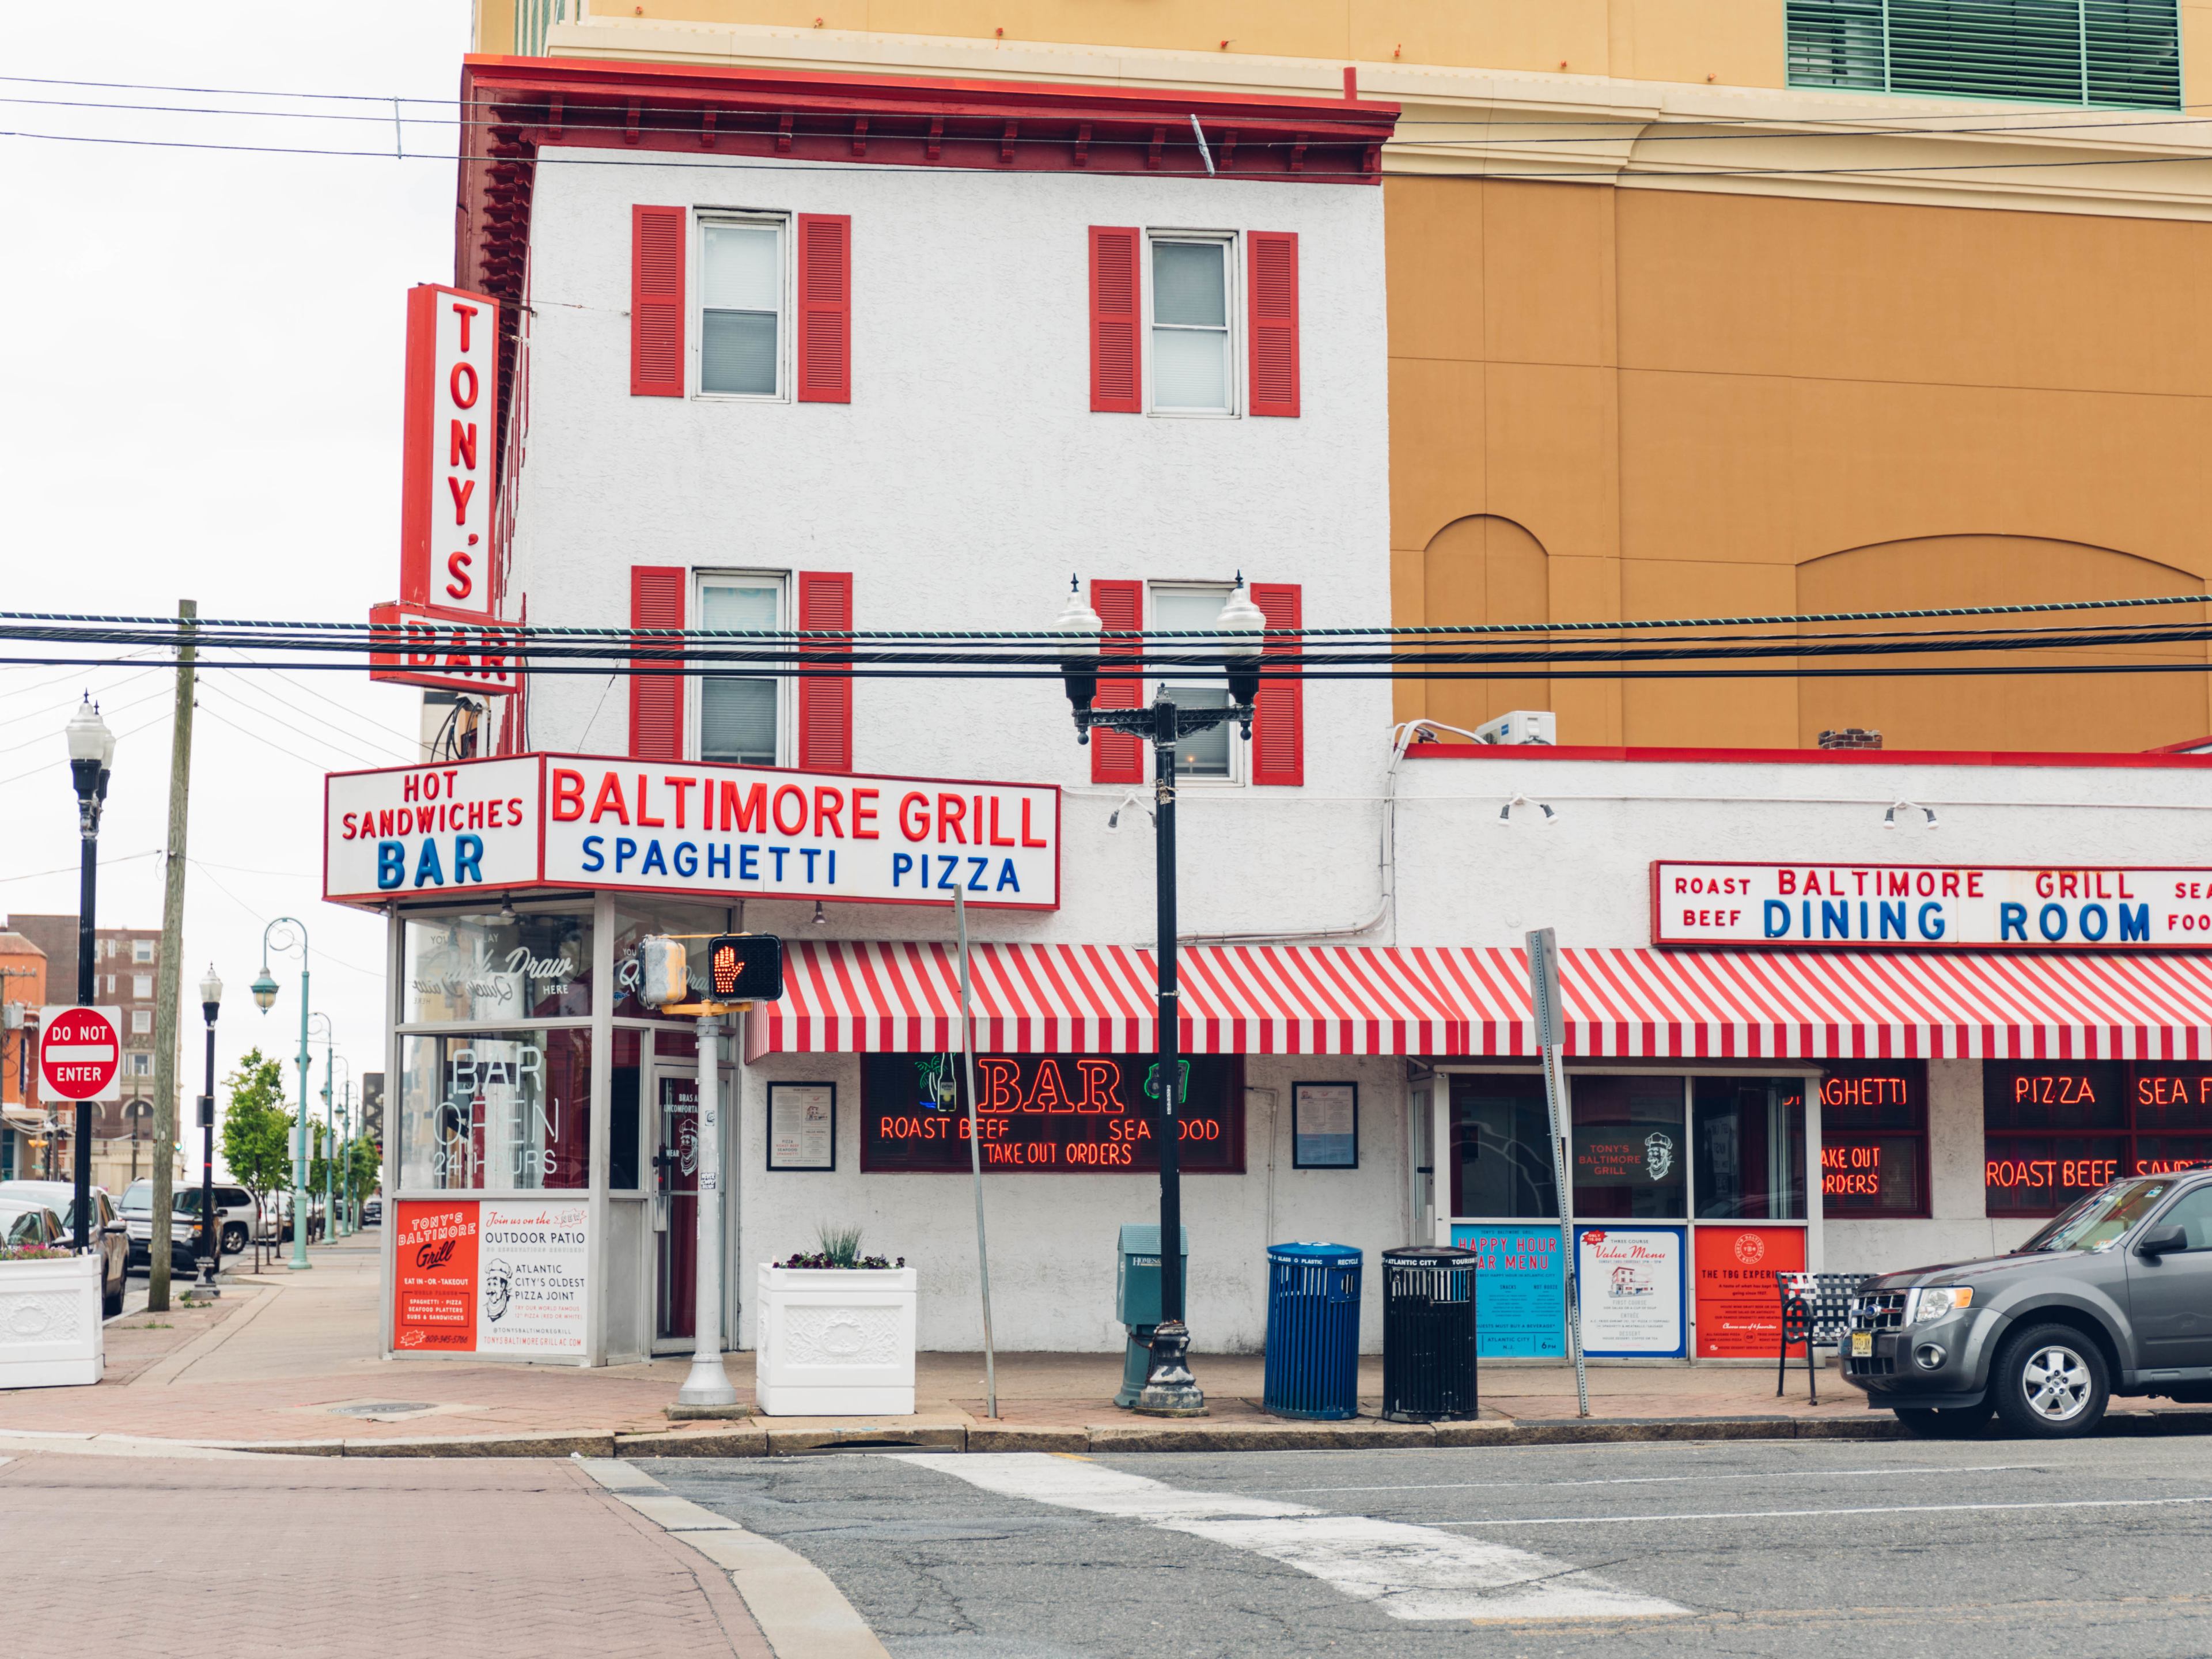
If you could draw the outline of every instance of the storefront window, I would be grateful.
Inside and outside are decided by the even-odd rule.
[[[1824,1072],[1821,1087],[1822,1186],[1824,1214],[1830,1218],[1918,1218],[1929,1214],[1927,1170],[1927,1071],[1923,1061],[1875,1066],[1832,1066]]]
[[[632,1029],[617,1029],[612,1035],[612,1064],[611,1072],[609,1190],[634,1191],[640,1188],[641,1150],[640,1098],[641,1049],[648,1034]]]
[[[401,1019],[403,1024],[502,1022],[589,1015],[592,924],[588,912],[555,913],[524,912],[505,920],[498,915],[468,915],[411,919],[406,921]]]
[[[1449,1166],[1451,1215],[1488,1218],[1555,1218],[1559,1212],[1543,1079],[1539,1075],[1458,1074],[1450,1077],[1452,1152]]]
[[[1710,1077],[1692,1080],[1697,1208],[1698,1219],[1802,1219],[1805,1215],[1805,1135],[1803,1085],[1798,1079]]]
[[[1686,1220],[1688,1160],[1684,1155],[1684,1079],[1679,1075],[1580,1077],[1573,1079],[1572,1201],[1577,1218],[1614,1218]]]
[[[588,1185],[590,1033],[579,1028],[552,1030],[507,1030],[404,1037],[399,1126],[401,1188],[416,1191],[580,1189]]]
[[[617,902],[614,949],[617,999],[613,1012],[617,1018],[690,1018],[685,1016],[665,1016],[639,1000],[641,971],[637,953],[640,940],[649,936],[676,936],[686,947],[690,984],[703,995],[707,984],[707,947],[713,936],[730,931],[732,913],[725,907],[642,902],[625,896]]]
[[[2165,1174],[2212,1164],[2212,1067],[2202,1064],[2111,1061],[2060,1066],[1992,1063],[1984,1066],[1986,1212],[1993,1216],[2050,1216],[2123,1176]]]

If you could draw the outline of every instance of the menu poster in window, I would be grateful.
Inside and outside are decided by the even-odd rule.
[[[769,1089],[769,1106],[768,1166],[769,1170],[831,1170],[835,1169],[836,1089],[833,1084],[770,1083]]]
[[[1685,1354],[1684,1228],[1679,1226],[1585,1227],[1577,1230],[1577,1263],[1583,1349],[1591,1357],[1681,1357]]]
[[[1354,1169],[1358,1166],[1358,1085],[1350,1083],[1297,1083],[1293,1085],[1294,1168]]]
[[[474,1200],[456,1201],[402,1201],[395,1206],[394,1325],[392,1346],[398,1352],[472,1352],[476,1346],[479,1204]]]
[[[1453,1225],[1451,1244],[1476,1253],[1477,1351],[1480,1358],[1559,1358],[1565,1356],[1564,1257],[1560,1231],[1557,1226],[1480,1224]]]
[[[587,1206],[583,1201],[508,1202],[486,1200],[480,1204],[481,1223],[477,1240],[477,1352],[494,1355],[582,1359],[586,1351]]]
[[[1805,1231],[1798,1227],[1699,1226],[1697,1230],[1692,1259],[1696,1278],[1697,1352],[1699,1358],[1769,1358],[1778,1352],[1780,1337],[1780,1304],[1775,1273],[1805,1271]]]

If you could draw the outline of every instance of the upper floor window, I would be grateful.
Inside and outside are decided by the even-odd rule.
[[[150,963],[154,959],[154,942],[148,939],[138,939],[132,941],[132,960],[140,963]]]
[[[132,981],[132,996],[139,1000],[150,999],[154,994],[154,980],[151,975],[135,975]]]
[[[1212,630],[1231,590],[1230,584],[1158,584],[1151,591],[1152,628],[1163,633]],[[1177,775],[1196,779],[1237,780],[1239,744],[1233,723],[1225,722],[1205,732],[1185,737],[1177,749]],[[1172,700],[1183,708],[1228,708],[1230,696],[1224,678],[1218,676],[1182,683],[1170,675],[1163,677]],[[1166,654],[1206,651],[1212,642],[1203,639],[1180,641],[1170,639],[1154,641],[1155,648]]]
[[[699,331],[699,390],[707,394],[766,398],[782,396],[784,282],[783,226],[779,220],[707,221],[702,223]]]
[[[1983,100],[2158,108],[2179,108],[2181,87],[2178,0],[1786,0],[1788,82],[1793,86]]]
[[[1155,413],[1230,415],[1235,413],[1232,331],[1234,285],[1231,279],[1233,236],[1155,233],[1151,238],[1150,335],[1152,408]]]
[[[781,765],[786,721],[781,679],[738,674],[703,674],[696,678],[698,756],[703,761],[768,766]],[[706,630],[776,630],[785,628],[787,581],[780,574],[702,574],[698,579],[698,626]]]

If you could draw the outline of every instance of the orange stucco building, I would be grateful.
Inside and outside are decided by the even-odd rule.
[[[2072,70],[2038,40],[1932,46],[1862,0],[477,0],[479,51],[1314,95],[1346,86],[1403,110],[1386,151],[1394,621],[1407,625],[1765,615],[2203,592],[2212,572],[2212,482],[2204,462],[2212,417],[2212,170],[2180,108],[2212,100],[2205,6],[2134,7],[2126,38],[2093,42]],[[1512,707],[1555,708],[1561,742],[1798,747],[1832,726],[1877,727],[1894,748],[2125,749],[2175,744],[2212,730],[2203,672],[2108,675],[1402,683],[1398,712],[1468,726]],[[2161,647],[2166,662],[2204,663],[2193,643]]]

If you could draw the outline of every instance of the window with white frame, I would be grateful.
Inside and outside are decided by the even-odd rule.
[[[1235,413],[1233,238],[1224,234],[1153,233],[1150,239],[1150,404],[1155,413],[1228,415]]]
[[[148,1054],[140,1053],[128,1055],[129,1075],[143,1077],[150,1076],[152,1073],[152,1056]]]
[[[1148,633],[1206,632],[1213,629],[1232,589],[1231,584],[1158,584],[1150,590]],[[1176,768],[1178,776],[1234,781],[1239,775],[1234,722],[1225,722],[1207,731],[1184,737],[1178,745]],[[1182,708],[1229,708],[1230,702],[1225,678],[1217,675],[1210,678],[1194,678],[1180,681],[1170,670],[1163,675],[1162,683],[1174,702]],[[1148,641],[1149,647],[1165,656],[1216,651],[1218,642],[1203,638]]]
[[[149,975],[135,975],[132,980],[132,995],[138,1000],[150,999],[154,994],[154,977]]]
[[[699,300],[699,390],[702,394],[772,398],[781,396],[782,325],[786,291],[782,221],[774,219],[705,219],[701,225]]]
[[[140,939],[132,941],[132,959],[136,963],[150,963],[154,959],[154,944],[151,939]]]
[[[147,1009],[133,1009],[131,1015],[131,1028],[133,1035],[149,1035],[153,1029],[153,1012]]]
[[[697,754],[702,761],[769,766],[781,764],[786,720],[780,678],[738,674],[706,674],[696,678]],[[775,631],[784,629],[786,580],[777,574],[702,574],[697,580],[697,616],[702,630]]]

